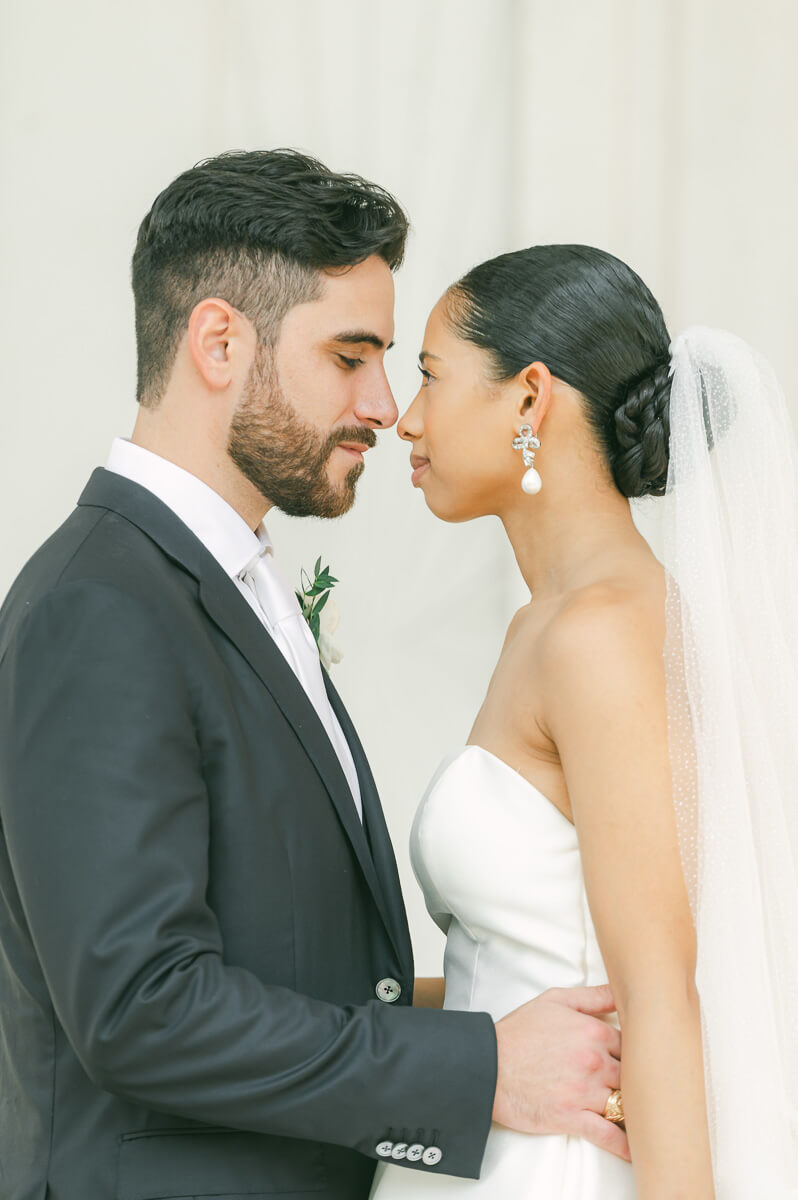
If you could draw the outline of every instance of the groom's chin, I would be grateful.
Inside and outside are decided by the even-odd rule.
[[[364,464],[356,464],[342,480],[334,481],[327,479],[325,490],[318,489],[313,497],[308,497],[306,502],[287,514],[294,516],[309,516],[322,519],[336,519],[348,513],[355,503],[357,482],[364,470]]]
[[[355,502],[357,484],[365,469],[365,463],[361,462],[350,468],[341,479],[333,480],[328,477],[328,487],[324,505],[326,511],[317,513],[318,516],[339,517],[350,511]]]
[[[351,510],[355,503],[357,482],[364,471],[364,464],[359,464],[348,473],[336,490],[335,499],[333,503],[334,511],[330,511],[328,515],[332,518],[342,516]]]

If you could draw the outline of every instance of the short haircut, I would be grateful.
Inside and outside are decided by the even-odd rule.
[[[252,320],[260,342],[273,347],[282,319],[290,308],[318,297],[322,290],[321,272],[354,266],[372,255],[379,255],[393,271],[401,264],[408,231],[408,219],[397,201],[387,191],[355,174],[336,174],[315,159],[288,148],[264,151],[230,151],[202,161],[180,175],[159,194],[140,226],[132,262],[138,366],[137,399],[143,407],[156,407],[165,391],[179,345],[194,306],[206,297],[221,297]]]

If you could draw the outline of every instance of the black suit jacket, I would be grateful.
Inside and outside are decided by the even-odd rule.
[[[110,472],[96,470],[73,513],[24,568],[0,612],[0,1192],[4,1200],[140,1200],[170,1197],[366,1197],[382,1140],[436,1144],[443,1154],[437,1165],[404,1162],[407,1168],[477,1178],[490,1122],[496,1077],[496,1033],[489,1015],[412,1008],[413,958],[395,862],[372,776],[354,729],[328,677],[329,696],[353,751],[362,791],[365,825],[360,822],[343,772],[311,702],[255,614],[210,553],[166,506],[144,488]],[[382,979],[396,980],[402,993],[392,1004],[376,997]]]

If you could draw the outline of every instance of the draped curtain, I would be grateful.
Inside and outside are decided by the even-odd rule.
[[[798,147],[792,132],[798,89],[792,58],[798,10],[784,0],[437,0],[293,0],[139,0],[132,2],[5,0],[0,9],[0,253],[3,263],[0,488],[3,510],[0,588],[4,592],[27,557],[70,510],[90,470],[103,462],[112,436],[129,433],[135,418],[135,355],[129,263],[138,224],[159,190],[186,166],[224,149],[295,145],[338,169],[358,171],[396,192],[414,225],[406,265],[397,277],[396,343],[387,368],[402,411],[419,384],[415,364],[428,311],[448,283],[483,258],[538,241],[589,241],[624,257],[642,274],[662,303],[672,332],[693,321],[732,328],[772,357],[796,409],[798,377],[794,353]],[[417,801],[439,757],[467,738],[513,611],[528,599],[497,521],[450,527],[435,520],[409,485],[408,448],[389,430],[369,458],[355,510],[340,522],[296,521],[272,513],[268,522],[280,559],[294,579],[321,554],[337,576],[343,659],[334,674],[369,751],[396,846],[421,973],[440,973],[440,934],[426,917],[407,857],[407,836]]]

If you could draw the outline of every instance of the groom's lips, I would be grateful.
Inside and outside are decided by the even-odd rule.
[[[346,451],[359,461],[363,462],[363,454],[371,447],[363,443],[352,443],[339,443],[337,447]]]
[[[411,466],[413,470],[411,481],[414,487],[418,486],[419,481],[430,464],[430,460],[418,455],[412,454],[410,460]]]

